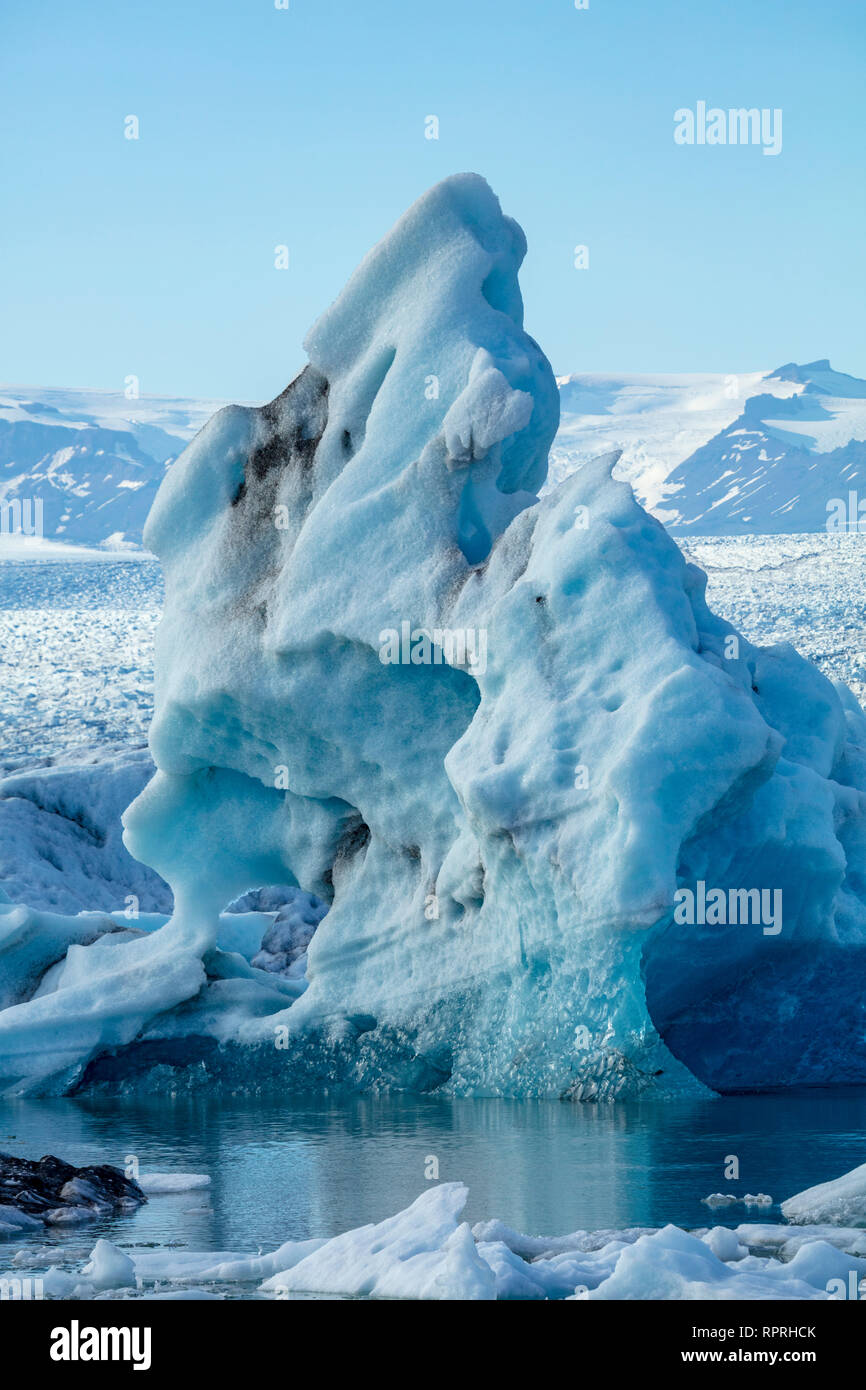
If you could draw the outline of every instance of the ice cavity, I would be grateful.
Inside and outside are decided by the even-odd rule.
[[[722,1089],[865,1078],[866,1054],[860,1015],[866,953],[863,712],[789,648],[755,649],[706,609],[703,576],[611,473],[613,455],[588,465],[538,502],[559,410],[554,375],[539,348],[524,332],[517,276],[525,240],[482,179],[466,174],[440,184],[417,203],[367,259],[306,340],[311,364],[275,401],[260,409],[227,408],[214,417],[164,479],[144,537],[166,570],[166,609],[157,640],[156,710],[150,744],[159,771],[126,814],[126,846],[172,886],[174,918],[152,934],[76,944],[46,990],[0,1015],[0,1068],[38,1065],[111,1051],[122,1073],[129,1050],[158,1035],[181,1061],[203,1035],[223,1046],[207,1060],[248,1082],[386,1084],[472,1093],[595,1098],[712,1086]],[[269,970],[299,944],[290,930],[266,942],[259,962],[219,947],[220,910],[244,891],[287,882],[331,904],[309,945],[307,992]],[[781,929],[674,920],[674,892],[699,885],[782,893]]]
[[[718,1088],[864,1077],[863,1029],[839,1032],[839,1020],[856,1021],[864,974],[864,721],[858,706],[788,648],[754,649],[706,609],[703,577],[610,473],[612,457],[590,464],[538,503],[559,411],[554,377],[538,346],[524,333],[517,275],[526,242],[480,177],[450,178],[422,198],[368,257],[306,340],[311,364],[273,403],[259,410],[227,408],[212,420],[165,479],[145,534],[166,569],[167,604],[157,646],[157,697],[151,744],[159,772],[126,815],[128,847],[173,885],[178,949],[206,950],[223,904],[256,883],[294,881],[332,904],[309,949],[309,990],[278,1022],[289,1031],[286,1081],[308,1065],[350,1073],[353,1084],[446,1085],[459,1092],[595,1097],[710,1084]],[[676,886],[782,890],[783,928],[675,923]],[[244,1034],[273,1046],[274,1018]]]

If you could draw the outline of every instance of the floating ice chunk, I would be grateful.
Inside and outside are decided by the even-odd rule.
[[[766,1194],[747,1194],[740,1196],[732,1194],[715,1193],[700,1200],[711,1208],[717,1208],[735,1205],[741,1203],[746,1206],[768,1207],[773,1205],[773,1198]]]
[[[52,1265],[41,1277],[42,1281],[42,1291],[44,1296],[50,1298],[66,1299],[75,1296],[83,1296],[91,1290],[83,1287],[79,1278]]]
[[[866,1260],[841,1251],[827,1241],[816,1240],[802,1244],[791,1260],[781,1267],[792,1277],[800,1279],[816,1288],[830,1292],[829,1285],[832,1280],[841,1280],[847,1289],[852,1275],[857,1283],[866,1276]]]
[[[785,1266],[778,1265],[779,1278],[769,1277],[763,1266],[749,1272],[742,1272],[738,1266],[724,1264],[702,1240],[670,1225],[651,1236],[644,1236],[622,1250],[612,1275],[588,1295],[589,1299],[692,1300],[712,1299],[808,1299],[821,1296],[808,1283],[784,1274]]]
[[[291,1268],[280,1271],[265,1281],[261,1288],[272,1291],[334,1293],[360,1296],[429,1299],[494,1299],[496,1288],[494,1273],[478,1253],[468,1224],[458,1222],[469,1192],[462,1183],[443,1183],[421,1194],[407,1210],[374,1225],[369,1225],[337,1236]]]
[[[126,812],[126,845],[173,887],[175,916],[145,937],[110,931],[91,941],[92,921],[39,922],[7,904],[7,950],[0,958],[0,1076],[20,1089],[87,1085],[91,1060],[111,1053],[100,1075],[140,1085],[135,1047],[161,1042],[182,1065],[185,1039],[207,1040],[214,1068],[349,1084],[582,1100],[779,1086],[866,1078],[866,1040],[858,1027],[866,970],[863,720],[850,701],[788,647],[755,648],[706,607],[705,578],[611,472],[617,456],[596,459],[539,501],[559,409],[553,372],[524,328],[518,277],[526,242],[482,178],[461,174],[426,193],[368,257],[307,338],[310,365],[268,406],[220,411],[167,473],[147,525],[147,544],[159,552],[167,583],[151,744],[158,772]],[[221,909],[264,884],[294,884],[332,904],[310,942],[279,930],[252,958],[249,924],[221,951]],[[440,635],[419,662],[383,661],[382,633],[404,628]],[[754,920],[722,921],[705,913],[705,891],[745,895]],[[469,662],[445,633],[483,639],[484,662]],[[691,921],[674,916],[681,892],[703,905]],[[454,1260],[466,1254],[454,1228]]]
[[[777,1254],[784,1260],[790,1260],[803,1245],[818,1240],[823,1240],[842,1250],[859,1257],[866,1257],[866,1230],[819,1223],[798,1225],[744,1223],[736,1228],[737,1237],[752,1250],[767,1251]]]
[[[822,1222],[850,1226],[866,1226],[866,1163],[852,1170],[841,1177],[807,1189],[781,1203],[782,1214],[790,1221],[802,1224]]]
[[[198,1174],[174,1172],[150,1172],[138,1175],[138,1184],[148,1197],[161,1194],[176,1193],[205,1188],[211,1186],[211,1177],[206,1174]]]
[[[166,1280],[180,1282],[198,1282],[207,1271],[222,1264],[243,1264],[254,1257],[239,1251],[191,1251],[167,1247],[154,1249],[136,1249],[133,1256],[137,1278],[144,1284],[152,1284]]]
[[[41,1220],[10,1205],[2,1204],[0,1208],[0,1234],[15,1234],[40,1228],[43,1224]]]
[[[78,1225],[97,1220],[101,1213],[91,1205],[71,1205],[47,1210],[44,1214],[43,1219],[46,1224],[56,1226]]]
[[[261,1280],[292,1269],[327,1243],[325,1239],[313,1238],[305,1240],[289,1241],[270,1254],[242,1257],[224,1258],[201,1269],[197,1277],[220,1281],[238,1281]]]
[[[748,1254],[748,1247],[742,1244],[738,1239],[736,1233],[729,1228],[717,1226],[704,1233],[700,1237],[718,1259],[725,1263],[742,1259]]]
[[[82,1269],[82,1277],[97,1289],[111,1289],[136,1286],[134,1260],[106,1239],[100,1239],[96,1243],[89,1260]]]
[[[570,1297],[578,1285],[588,1289],[597,1287],[612,1274],[625,1243],[617,1241],[609,1242],[596,1252],[573,1250],[545,1258],[523,1259],[502,1241],[478,1243],[478,1253],[493,1270],[496,1283],[496,1298],[501,1299],[562,1299]]]

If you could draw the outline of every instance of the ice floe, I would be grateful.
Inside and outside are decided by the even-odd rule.
[[[813,1230],[774,1224],[686,1231],[676,1227],[579,1232],[557,1237],[524,1235],[495,1220],[469,1226],[462,1218],[469,1190],[457,1181],[428,1187],[407,1209],[382,1220],[332,1237],[291,1240],[266,1254],[119,1247],[102,1238],[78,1270],[58,1268],[55,1249],[12,1258],[0,1278],[13,1278],[19,1269],[40,1270],[46,1297],[248,1297],[287,1299],[305,1296],[437,1300],[780,1300],[849,1299],[866,1289],[866,1233],[855,1229]]]

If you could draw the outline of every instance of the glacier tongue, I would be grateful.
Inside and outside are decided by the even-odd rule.
[[[310,365],[274,402],[260,409],[229,407],[210,420],[162,483],[144,538],[166,569],[166,612],[158,635],[156,709],[150,744],[159,771],[125,814],[127,848],[172,885],[175,917],[146,941],[76,947],[75,987],[17,1006],[32,1027],[63,1023],[64,992],[75,1006],[71,1040],[90,1038],[80,1013],[87,955],[92,952],[115,1047],[141,1029],[150,973],[177,956],[178,996],[190,1000],[199,958],[232,1000],[268,977],[216,952],[220,911],[241,893],[266,884],[295,884],[331,903],[308,948],[308,989],[295,1001],[273,990],[231,1020],[166,997],[172,1039],[208,1028],[220,1043],[257,1047],[243,1069],[287,1086],[325,1079],[490,1094],[590,1098],[786,1083],[794,1050],[801,1081],[866,1078],[863,1028],[840,1035],[836,1020],[857,1020],[866,952],[863,713],[789,648],[755,649],[706,609],[703,576],[611,472],[614,455],[589,464],[538,502],[559,413],[555,379],[539,347],[524,333],[517,275],[526,243],[482,178],[462,174],[429,191],[370,255],[307,338]],[[675,892],[759,892],[780,911],[736,926],[704,914],[677,919]]]

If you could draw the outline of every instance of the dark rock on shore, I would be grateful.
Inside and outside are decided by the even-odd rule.
[[[36,1161],[0,1152],[0,1231],[32,1229],[40,1222],[49,1225],[75,1224],[105,1216],[131,1212],[148,1199],[138,1184],[112,1165],[89,1165],[78,1168],[52,1155],[47,1155]]]

